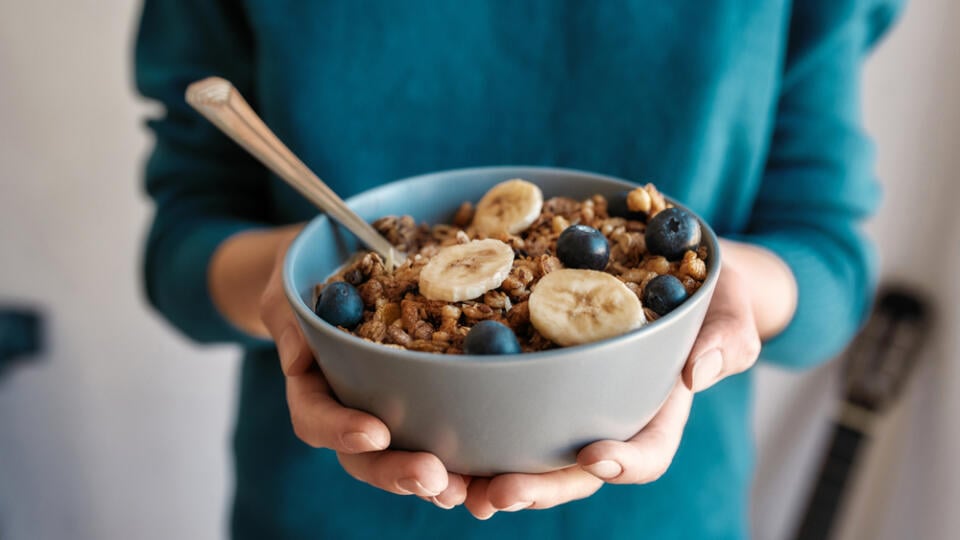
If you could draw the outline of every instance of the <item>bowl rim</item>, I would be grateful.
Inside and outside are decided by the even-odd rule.
[[[339,329],[322,320],[303,300],[293,282],[293,261],[297,252],[305,249],[306,238],[316,229],[322,227],[329,219],[325,213],[320,213],[309,221],[289,246],[283,260],[282,276],[284,292],[288,302],[302,322],[338,341],[376,353],[387,354],[414,362],[482,366],[486,369],[516,365],[560,361],[569,354],[587,353],[661,331],[675,324],[694,309],[715,286],[721,269],[721,251],[717,236],[709,224],[696,213],[669,196],[663,195],[669,202],[691,213],[701,225],[702,240],[709,248],[708,274],[702,286],[680,306],[661,318],[620,335],[589,343],[540,351],[502,355],[459,355],[416,351],[370,341]],[[525,173],[581,176],[585,180],[600,180],[622,184],[625,188],[636,187],[640,184],[612,176],[570,168],[537,166],[490,166],[452,169],[412,176],[385,183],[347,198],[346,203],[350,205],[377,191],[399,183],[421,182],[436,176],[487,174],[503,174],[512,178],[523,177]]]

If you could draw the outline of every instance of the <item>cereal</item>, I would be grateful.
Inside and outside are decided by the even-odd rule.
[[[551,255],[544,254],[540,256],[539,260],[540,276],[547,274],[556,269],[562,268],[562,264],[558,258]]]
[[[639,189],[633,190],[628,194],[626,201],[629,210],[633,212],[639,212],[648,213],[651,209],[652,200],[650,195],[646,189]]]
[[[380,320],[374,319],[361,324],[356,330],[357,335],[375,342],[381,342],[386,338],[388,326],[387,324]]]
[[[435,331],[434,327],[429,323],[423,320],[420,320],[416,322],[412,335],[416,340],[426,340],[431,339]]]
[[[386,338],[388,342],[403,346],[409,346],[413,339],[402,329],[396,326],[390,325],[386,331]]]
[[[643,188],[647,193],[650,199],[650,208],[648,212],[649,216],[652,217],[668,207],[666,201],[662,195],[653,184],[648,183]]]
[[[654,272],[659,275],[670,273],[670,263],[664,256],[655,256],[647,259],[643,264],[644,269]]]
[[[468,201],[463,203],[462,203],[455,215],[453,221],[453,225],[457,227],[463,228],[469,225],[473,218],[474,212],[474,205]]]
[[[686,276],[680,279],[682,283],[688,294],[692,294],[700,287],[701,283],[692,278],[688,276]]]
[[[706,267],[705,262],[698,257],[697,253],[691,251],[687,251],[684,256],[678,269],[679,277],[689,276],[695,280],[702,282],[706,276]]]
[[[525,301],[514,305],[507,313],[507,322],[510,327],[516,330],[528,324],[529,324],[529,304]]]
[[[468,320],[474,322],[482,320],[489,319],[494,317],[495,311],[492,307],[486,304],[467,303],[464,304],[462,309],[464,317]]]
[[[555,197],[544,200],[540,214],[527,229],[515,234],[500,232],[487,235],[478,233],[471,224],[476,210],[471,202],[462,203],[449,224],[419,225],[409,216],[387,216],[375,221],[372,225],[392,243],[408,254],[407,260],[391,273],[386,270],[383,260],[375,253],[361,254],[327,281],[345,281],[356,286],[365,310],[363,321],[350,332],[360,337],[381,344],[432,353],[462,354],[464,338],[474,324],[484,320],[493,320],[507,325],[515,332],[524,353],[557,347],[531,325],[528,297],[543,276],[564,267],[556,255],[556,239],[568,226],[580,223],[597,229],[609,240],[610,260],[605,271],[615,276],[642,301],[646,285],[658,275],[671,274],[678,278],[690,294],[699,289],[707,275],[707,247],[686,252],[681,261],[673,262],[647,252],[644,235],[646,228],[645,222],[608,216],[606,197],[595,195],[583,201],[565,197]],[[448,302],[427,299],[419,291],[419,273],[442,247],[466,243],[485,238],[495,238],[509,245],[515,255],[511,270],[500,286],[470,301]],[[651,183],[628,193],[626,202],[630,210],[651,216],[671,206]],[[649,322],[660,317],[649,308],[642,308]]]
[[[454,320],[458,320],[462,312],[460,308],[455,305],[449,304],[442,306],[440,313],[441,318],[445,320],[448,319]]]
[[[553,217],[552,224],[552,229],[554,233],[559,235],[562,231],[569,227],[570,225],[569,221],[561,215],[557,215]]]
[[[384,302],[376,307],[376,310],[372,319],[380,321],[385,325],[389,325],[401,318],[401,312],[400,305],[394,302]]]
[[[366,307],[372,307],[376,305],[377,300],[384,297],[384,290],[383,285],[379,280],[371,279],[359,285],[358,291]],[[346,273],[347,275],[360,269],[355,268]]]
[[[494,290],[495,291],[489,291],[484,295],[483,300],[484,303],[494,309],[499,309],[504,312],[508,312],[512,309],[512,304],[507,294],[503,292]]]

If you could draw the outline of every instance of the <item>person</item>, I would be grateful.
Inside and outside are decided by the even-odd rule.
[[[838,353],[858,327],[870,301],[873,276],[872,253],[858,226],[879,204],[871,151],[859,118],[860,70],[865,56],[894,20],[900,5],[885,0],[798,0],[794,2],[516,1],[390,0],[305,2],[146,0],[136,43],[136,84],[142,94],[165,105],[165,113],[148,123],[157,138],[144,174],[156,211],[144,258],[146,292],[153,305],[188,337],[202,343],[231,342],[245,347],[234,438],[235,486],[231,524],[233,538],[748,538],[747,508],[753,461],[750,424],[753,377],[749,369],[757,360],[794,368],[810,367]],[[447,470],[433,454],[389,450],[390,434],[379,418],[340,406],[316,367],[281,292],[278,270],[287,244],[317,211],[189,108],[182,98],[187,84],[212,74],[230,79],[288,146],[344,198],[390,180],[437,170],[495,164],[537,164],[584,169],[638,181],[650,180],[704,217],[723,238],[723,268],[711,307],[679,383],[656,418],[630,441],[599,441],[581,450],[576,466],[546,474],[469,478]]]

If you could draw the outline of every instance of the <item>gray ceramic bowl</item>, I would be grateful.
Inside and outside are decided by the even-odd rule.
[[[702,220],[703,240],[709,251],[708,276],[702,288],[676,310],[653,323],[626,334],[592,344],[525,354],[494,357],[431,354],[397,349],[368,342],[338,330],[315,315],[309,305],[313,287],[334,272],[360,246],[350,233],[321,215],[310,222],[289,249],[284,266],[284,289],[312,350],[338,398],[347,406],[367,411],[382,419],[392,432],[392,448],[429,451],[437,455],[451,471],[482,476],[505,472],[543,472],[572,465],[579,448],[601,439],[625,440],[640,430],[659,409],[677,378],[701,325],[718,277],[719,254],[716,236]],[[462,201],[476,201],[494,184],[518,176],[540,185],[546,197],[561,195],[582,199],[597,193],[609,195],[634,185],[618,179],[571,170],[522,167],[494,167],[439,172],[391,183],[348,199],[349,205],[368,221],[387,215],[411,214],[418,222],[449,223]]]

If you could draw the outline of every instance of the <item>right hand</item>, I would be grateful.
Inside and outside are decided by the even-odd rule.
[[[430,453],[386,450],[390,442],[390,431],[380,419],[361,411],[344,407],[337,401],[309,349],[284,295],[282,283],[282,263],[291,239],[282,243],[278,251],[273,270],[260,300],[260,318],[276,342],[282,369],[286,382],[286,395],[294,431],[299,438],[312,447],[334,449],[341,465],[354,478],[389,492],[401,495],[414,494],[443,508],[448,509],[463,503],[466,497],[469,478],[447,471],[439,458]]]

